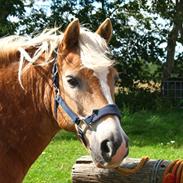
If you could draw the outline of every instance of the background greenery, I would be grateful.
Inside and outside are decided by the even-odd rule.
[[[182,52],[175,51],[178,45],[182,45],[183,41],[183,2],[179,0],[174,1],[170,0],[116,0],[112,1],[108,0],[68,0],[15,0],[8,1],[0,0],[0,36],[9,35],[13,33],[32,35],[41,31],[46,28],[57,26],[63,31],[68,24],[72,19],[77,17],[83,25],[94,31],[108,16],[111,20],[114,28],[112,40],[110,45],[113,57],[117,60],[117,65],[121,78],[120,85],[132,89],[136,88],[134,81],[147,82],[151,81],[158,82],[171,77],[182,77],[182,64],[183,56]]]
[[[122,124],[123,128],[128,135],[130,139],[130,157],[140,158],[144,156],[148,156],[153,159],[166,159],[170,160],[181,159],[183,158],[183,134],[183,111],[179,110],[174,111],[170,112],[150,112],[144,111],[133,113],[133,114],[128,111],[128,109],[124,109],[123,113],[123,117]],[[86,155],[88,153],[85,149],[76,138],[74,134],[62,131],[52,140],[52,141],[40,157],[33,165],[26,178],[23,183],[71,183],[71,171],[76,159],[82,155]]]

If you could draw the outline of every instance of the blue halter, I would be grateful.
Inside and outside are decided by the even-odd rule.
[[[82,130],[79,126],[80,122],[83,122],[89,126],[93,126],[91,125],[93,124],[103,117],[109,115],[113,115],[119,117],[117,118],[121,118],[121,114],[118,108],[115,104],[109,104],[99,109],[95,109],[92,114],[88,116],[83,119],[80,119],[78,115],[72,111],[72,110],[66,103],[62,97],[59,93],[59,81],[58,68],[56,60],[56,56],[55,59],[52,70],[52,75],[53,83],[55,94],[55,99],[54,110],[55,116],[57,119],[57,110],[59,106],[67,113],[67,115],[71,118],[72,122],[78,126],[78,133],[80,137],[85,145],[86,147],[86,142],[84,136],[84,134]]]

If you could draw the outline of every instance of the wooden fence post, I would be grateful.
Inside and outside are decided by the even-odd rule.
[[[162,179],[163,173],[165,169],[171,162],[166,160],[149,160],[142,169],[138,172],[134,174],[127,176],[122,175],[117,172],[113,169],[107,169],[97,168],[92,161],[91,157],[89,156],[83,156],[77,160],[75,165],[73,166],[72,173],[72,182],[75,183],[162,183]],[[132,168],[137,165],[140,161],[140,159],[130,158],[126,158],[120,166],[128,168]]]

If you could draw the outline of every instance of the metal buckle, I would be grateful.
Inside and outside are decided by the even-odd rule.
[[[84,119],[80,119],[78,123],[77,122],[78,135],[81,140],[87,149],[87,143],[85,137],[86,130],[89,128],[92,128],[91,124],[88,124]],[[84,131],[80,126],[81,123],[83,123],[87,126],[84,128]]]
[[[80,139],[84,145],[86,148],[87,146],[87,145],[84,135],[84,133],[80,126],[77,126],[78,130],[78,135]]]

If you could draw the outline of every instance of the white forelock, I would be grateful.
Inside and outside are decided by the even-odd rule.
[[[84,28],[81,28],[79,41],[80,51],[81,61],[84,66],[90,68],[94,70],[100,70],[101,68],[105,68],[110,66],[115,62],[107,57],[107,53],[109,53],[109,50],[106,41],[102,38],[96,33],[94,33]]]

